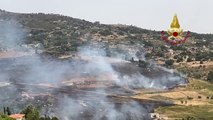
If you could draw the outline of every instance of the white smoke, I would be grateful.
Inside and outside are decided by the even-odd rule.
[[[15,50],[19,50],[24,49],[20,46],[23,44],[24,40],[25,40],[26,32],[22,27],[23,26],[16,21],[15,20],[3,21],[5,20],[0,20],[0,51],[6,51]]]
[[[133,74],[119,73],[121,72],[114,69],[113,64],[121,63],[125,68],[127,72],[131,70],[125,66],[131,65],[133,64],[121,59],[123,57],[108,57],[106,51],[100,47],[96,47],[89,45],[78,47],[77,59],[67,61],[62,61],[53,59],[46,56],[40,56],[35,54],[23,57],[10,59],[0,59],[1,72],[0,75],[0,85],[3,81],[7,86],[0,87],[0,100],[2,105],[20,106],[16,109],[24,107],[20,105],[25,105],[31,102],[22,98],[22,94],[24,91],[24,95],[29,96],[32,94],[37,94],[48,93],[53,95],[57,94],[56,97],[55,111],[62,119],[67,120],[73,119],[77,120],[81,118],[86,119],[88,115],[92,120],[106,119],[111,120],[120,120],[131,119],[138,120],[145,119],[149,110],[136,102],[118,103],[119,101],[110,99],[106,96],[125,92],[116,90],[125,86],[131,89],[144,88],[164,89],[185,83],[184,79],[171,73],[167,73],[162,76],[158,76],[154,78],[151,78],[141,73],[137,66],[131,66],[137,69],[133,70]],[[26,34],[19,24],[15,22],[7,22],[4,24],[0,24],[0,30],[1,36],[0,40],[1,50],[8,51],[8,50],[13,51],[27,49],[22,47]],[[91,91],[84,90],[75,92],[72,88],[70,91],[66,91],[68,95],[56,91],[66,86],[66,81],[84,81],[88,79],[96,80],[94,81],[108,81],[116,84],[116,89],[109,92],[112,88],[107,88],[110,90],[95,88]],[[143,59],[143,53],[136,55],[142,51],[140,46],[139,48],[126,45],[121,45],[120,48],[121,52],[111,50],[111,53],[117,56],[123,56],[123,52],[129,58],[133,57],[139,59]],[[46,101],[39,99],[39,101],[44,102],[45,106],[47,105]],[[39,104],[37,99],[35,105]],[[41,85],[46,85],[46,87],[41,87]],[[49,95],[47,99],[51,99]],[[32,97],[33,100],[36,97]],[[72,86],[67,85],[68,87]]]

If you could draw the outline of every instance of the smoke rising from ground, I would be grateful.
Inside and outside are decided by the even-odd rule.
[[[87,92],[78,99],[66,96],[63,98],[61,98],[62,102],[59,102],[59,114],[63,115],[65,120],[74,119],[83,119],[85,118],[95,120],[101,120],[99,119],[108,120],[124,120],[131,119],[135,120],[148,119],[148,113],[150,112],[147,107],[143,106],[136,102],[130,102],[126,104],[120,104],[118,105],[107,98],[107,96]],[[94,76],[106,73],[110,73],[113,77],[112,80],[114,80],[116,85],[121,87],[128,86],[128,88],[145,88],[162,89],[166,89],[169,87],[173,87],[180,84],[185,84],[185,80],[179,76],[166,72],[164,76],[159,76],[154,78],[150,78],[145,76],[136,70],[134,74],[121,76],[119,72],[113,69],[113,60],[109,62],[106,55],[105,51],[90,46],[80,47],[79,50],[78,56],[86,59],[88,57],[92,60],[84,64],[74,64],[81,68],[81,73],[86,73],[90,76]],[[96,89],[95,92],[105,94],[112,94],[107,91],[103,90]],[[130,64],[127,62],[123,62],[121,59],[122,64]],[[96,77],[97,80],[101,80],[100,78]],[[154,106],[148,106],[151,108]],[[79,73],[79,71],[76,72]]]
[[[153,107],[152,105],[146,106],[134,101],[123,103],[118,103],[118,101],[108,98],[107,95],[121,94],[125,94],[125,90],[120,88],[136,89],[139,88],[168,89],[167,88],[186,83],[185,79],[176,74],[171,73],[166,71],[154,77],[150,77],[146,74],[151,74],[154,70],[149,73],[140,71],[146,68],[140,68],[125,60],[126,56],[128,58],[134,57],[138,59],[144,59],[143,48],[137,45],[137,47],[132,45],[121,45],[119,50],[113,51],[113,49],[109,51],[98,46],[88,45],[78,47],[77,57],[68,61],[57,60],[50,57],[37,55],[38,54],[32,54],[28,56],[10,59],[0,59],[0,94],[1,108],[4,105],[17,106],[16,112],[18,108],[22,109],[23,105],[34,102],[32,103],[39,106],[42,101],[42,105],[47,110],[49,106],[45,102],[49,101],[53,97],[54,99],[51,107],[56,114],[60,116],[61,119],[68,120],[72,119],[75,120],[82,119],[101,120],[99,119],[108,120],[123,120],[128,119],[137,120],[146,119],[148,114]],[[23,48],[23,41],[26,36],[26,34],[19,24],[8,21],[10,22],[4,24],[0,22],[0,35],[1,33],[0,43],[2,51],[14,51],[27,48]],[[116,89],[107,88],[108,86],[102,83],[101,84],[105,85],[105,89],[100,89],[95,87],[91,90],[83,89],[70,89],[74,86],[67,84],[77,82],[81,85],[86,83],[85,81],[105,82],[116,86]],[[36,97],[35,95],[50,94],[44,101],[41,97]],[[58,92],[61,89],[66,91],[66,93]],[[162,71],[164,69],[158,69]],[[67,86],[69,89],[65,89]]]
[[[23,26],[14,20],[4,21],[5,20],[0,20],[0,50],[3,51],[14,50],[18,50],[22,49],[21,46],[23,43],[25,39],[26,33],[22,27]]]
[[[89,119],[94,120],[141,120],[148,118],[147,116],[148,112],[150,112],[148,108],[148,106],[142,105],[138,103],[133,101],[125,104],[122,104],[111,101],[105,97],[99,96],[93,96],[93,100],[91,96],[92,95],[87,95],[83,97],[81,97],[81,100],[76,100],[72,98],[72,99],[68,97],[64,97],[60,102],[59,106],[59,114],[60,114],[64,117],[61,119],[67,120],[74,119],[72,120],[80,119],[85,120]],[[151,105],[151,107],[149,106],[151,109],[152,107]]]

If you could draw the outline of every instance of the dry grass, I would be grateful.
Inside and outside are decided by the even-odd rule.
[[[182,90],[181,92],[183,92],[187,95],[190,95],[190,97],[194,96],[193,98],[195,99],[191,100],[187,100],[187,104],[182,104],[180,101],[176,100],[175,99],[177,105],[176,106],[162,107],[161,107],[155,110],[157,111],[155,112],[166,115],[170,118],[185,118],[192,117],[195,119],[213,120],[213,99],[207,99],[207,97],[211,97],[213,94],[213,84],[209,83],[205,81],[199,80],[190,80],[190,82],[188,86],[184,89],[185,91]],[[199,95],[201,98],[199,99],[195,97]],[[177,91],[178,91],[178,89],[174,90]]]
[[[193,120],[212,120],[213,118],[213,113],[212,115],[213,111],[212,113],[213,109],[213,106],[211,105],[194,106],[181,106],[177,105],[179,106],[161,107],[159,107],[156,111],[157,113],[166,115],[167,116],[170,118],[177,119],[184,119],[182,118],[186,119],[190,117],[195,119],[191,119]]]
[[[208,99],[207,98],[207,97],[211,98],[213,94],[213,84],[211,84],[205,81],[201,80],[193,80],[191,79],[187,87],[181,88],[177,88],[170,91],[152,92],[142,92],[134,97],[134,98],[139,99],[162,100],[160,101],[164,100],[171,101],[177,105],[173,106],[168,106],[160,107],[155,110],[159,114],[168,116],[171,119],[179,119],[191,117],[197,120],[197,119],[212,120],[213,118],[213,99]]]

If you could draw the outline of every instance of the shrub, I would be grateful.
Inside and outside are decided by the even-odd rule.
[[[178,60],[176,62],[178,63],[183,61],[183,59],[184,58],[180,57],[176,59]]]
[[[187,60],[187,62],[192,62],[192,58],[189,57]]]
[[[213,71],[210,71],[207,76],[207,79],[208,81],[213,83]]]
[[[169,59],[171,60],[166,60],[165,63],[166,65],[171,66],[174,64],[174,60],[173,60]]]

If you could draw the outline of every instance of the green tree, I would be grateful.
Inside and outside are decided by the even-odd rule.
[[[7,114],[6,109],[7,108],[3,107],[4,114]]]
[[[11,115],[11,112],[9,107],[8,106],[6,110],[7,114],[7,115]]]
[[[166,65],[171,66],[174,64],[174,60],[170,59],[168,60],[166,60],[165,63]]]
[[[190,57],[188,57],[187,60],[187,62],[192,62],[192,58]]]
[[[53,117],[52,120],[60,120],[56,117]]]
[[[207,80],[213,83],[213,71],[210,71],[207,76]]]
[[[40,114],[37,108],[36,108],[31,105],[30,105],[26,107],[21,113],[26,115],[26,119],[29,120],[39,120],[40,116]]]

